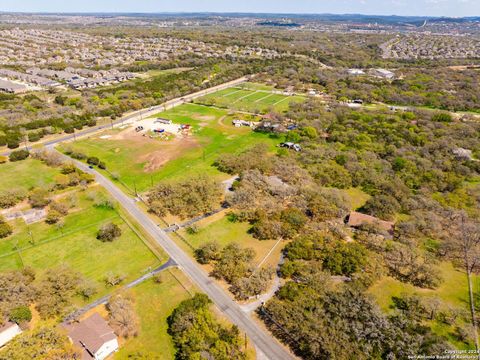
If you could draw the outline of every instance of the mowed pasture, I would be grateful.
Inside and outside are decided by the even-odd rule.
[[[250,84],[248,83],[240,87],[234,87],[222,90],[197,99],[195,103],[248,112],[255,113],[266,113],[270,111],[283,112],[287,111],[292,102],[300,103],[305,101],[306,97],[299,95],[295,95],[291,96],[278,93],[274,89],[264,85]]]
[[[165,270],[161,274],[161,283],[158,283],[151,279],[135,287],[130,290],[135,300],[135,311],[138,316],[140,327],[138,336],[127,339],[118,352],[114,355],[114,359],[118,359],[125,360],[134,358],[151,359],[175,359],[175,349],[172,339],[168,333],[168,325],[167,318],[179,304],[182,301],[187,299],[197,291],[194,286],[184,274],[179,269],[173,268]]]
[[[189,177],[194,177],[200,174],[207,174],[219,180],[223,180],[231,176],[220,172],[212,165],[221,153],[237,153],[262,142],[270,146],[273,151],[281,139],[275,139],[265,134],[255,132],[248,128],[237,128],[232,125],[232,120],[239,118],[248,120],[259,121],[258,117],[246,114],[239,114],[228,110],[193,104],[185,104],[158,114],[152,120],[158,117],[166,118],[177,124],[189,124],[193,127],[187,138],[166,141],[157,139],[151,139],[129,129],[119,130],[111,130],[92,137],[74,142],[67,145],[75,151],[81,152],[89,156],[96,156],[106,163],[108,171],[131,192],[135,188],[140,192],[148,190],[151,186],[160,181],[171,180],[177,181]],[[129,131],[129,136],[121,135]],[[110,139],[104,136],[111,135]]]
[[[27,225],[20,219],[11,223],[15,233],[8,237],[0,240],[0,271],[14,270],[29,266],[42,274],[45,270],[62,265],[66,265],[82,274],[96,284],[99,291],[98,296],[102,295],[111,289],[107,288],[104,281],[107,274],[111,273],[124,276],[126,282],[133,280],[143,275],[149,270],[161,265],[166,260],[167,256],[159,259],[145,244],[136,232],[132,230],[121,215],[116,211],[109,208],[93,206],[93,201],[87,198],[86,193],[80,192],[76,194],[78,203],[64,219],[64,226],[49,225],[42,221],[33,224]],[[96,239],[96,234],[101,226],[112,221],[121,228],[122,234],[119,238],[112,242],[102,242]]]
[[[21,189],[26,191],[32,188],[47,186],[53,183],[56,175],[60,174],[59,170],[47,166],[40,161],[35,159],[26,159],[26,160],[15,162],[8,162],[4,164],[0,164],[0,192],[15,189]]]

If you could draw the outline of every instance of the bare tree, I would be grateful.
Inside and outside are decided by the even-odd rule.
[[[476,349],[478,353],[479,348],[478,333],[472,282],[472,274],[480,269],[480,224],[472,219],[463,211],[459,211],[450,213],[450,220],[448,224],[446,244],[447,255],[460,262],[462,266],[466,271],[468,283],[469,303],[472,324],[474,333]]]

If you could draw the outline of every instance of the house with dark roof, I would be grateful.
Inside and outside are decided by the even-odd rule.
[[[119,346],[117,338],[113,330],[103,318],[97,313],[94,314],[80,322],[64,325],[68,333],[68,336],[74,345],[82,350],[82,360],[89,360],[93,359],[98,360],[103,360],[118,350]]]
[[[384,232],[389,235],[393,235],[395,223],[394,222],[386,221],[377,218],[373,216],[353,211],[346,217],[346,224],[353,228],[357,228],[363,225],[373,225]]]

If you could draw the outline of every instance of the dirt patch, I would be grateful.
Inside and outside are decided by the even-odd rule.
[[[212,115],[197,115],[199,116],[194,116],[194,118],[199,120],[202,121],[210,121],[215,120],[216,117]]]
[[[227,116],[228,115],[225,115],[221,117],[217,120],[218,125],[219,125],[226,128],[230,128],[229,126],[224,123],[224,121]]]
[[[183,138],[176,138],[172,140],[167,143],[160,143],[160,149],[149,153],[139,158],[139,163],[145,163],[144,170],[146,173],[150,173],[156,171],[164,165],[169,161],[174,159],[181,155],[185,151],[194,148],[198,146],[197,141],[192,137],[187,137]]]

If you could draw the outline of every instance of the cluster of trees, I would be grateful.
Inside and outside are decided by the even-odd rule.
[[[371,298],[353,284],[336,286],[329,281],[329,276],[321,271],[317,266],[306,267],[295,281],[289,281],[281,288],[276,297],[259,310],[259,313],[276,336],[288,343],[295,352],[304,359],[370,359],[377,358],[400,359],[406,358],[410,355],[437,355],[450,348],[448,343],[434,334],[420,319],[406,316],[400,311],[388,316],[384,315]]]
[[[220,156],[215,165],[222,171],[240,176],[227,200],[232,207],[233,220],[250,222],[252,235],[260,239],[291,239],[284,250],[285,262],[281,267],[281,274],[288,282],[267,306],[265,320],[275,332],[305,358],[347,358],[358,352],[358,358],[392,357],[401,358],[407,355],[398,339],[412,341],[414,353],[430,354],[445,347],[445,341],[432,334],[432,322],[448,323],[450,336],[472,344],[476,323],[475,308],[471,308],[470,315],[443,303],[437,316],[409,319],[398,308],[394,316],[384,316],[366,293],[366,289],[384,275],[389,275],[401,281],[418,287],[434,289],[442,283],[438,262],[452,260],[461,270],[469,269],[468,276],[478,271],[477,257],[478,243],[478,225],[480,202],[478,181],[480,169],[476,160],[480,154],[479,124],[474,122],[458,122],[443,113],[420,112],[362,111],[339,107],[326,108],[320,102],[313,99],[301,104],[292,105],[287,114],[273,114],[274,121],[280,124],[296,123],[299,129],[275,134],[278,138],[286,137],[300,143],[303,149],[301,153],[279,150],[275,156],[260,148],[235,154]],[[343,222],[352,207],[343,189],[360,188],[369,198],[357,211],[396,222],[392,236],[387,236],[376,224],[365,224],[351,233]],[[386,337],[379,339],[370,338],[355,326],[367,328],[372,323],[364,320],[371,316]],[[332,325],[335,335],[328,338],[344,339],[341,344],[353,343],[348,349],[339,349],[323,335]],[[328,292],[309,280],[320,277],[335,279]],[[458,157],[456,149],[471,149],[474,159]],[[452,208],[463,209],[464,213],[456,223],[451,219]],[[358,307],[365,307],[368,316],[354,321]],[[335,314],[331,312],[337,302],[349,304]],[[460,250],[468,239],[468,255]],[[364,303],[349,303],[349,297],[356,299]],[[469,321],[473,327],[464,326]],[[332,324],[343,324],[337,328]]]
[[[73,346],[65,334],[64,334],[54,326],[49,325],[45,325],[28,332],[24,332],[16,337],[5,346],[0,353],[0,360],[9,360],[13,359],[24,360],[31,359],[46,360],[81,359],[81,352]]]
[[[195,250],[195,254],[197,261],[202,264],[213,264],[213,272],[210,274],[216,278],[225,280],[230,286],[229,290],[239,299],[244,300],[250,297],[262,294],[266,291],[273,275],[273,270],[270,268],[264,268],[256,269],[253,262],[255,255],[255,251],[250,248],[242,248],[238,243],[232,243],[226,246],[222,249],[217,242],[213,241],[204,244]]]
[[[194,217],[208,213],[218,208],[222,195],[220,184],[203,175],[175,183],[161,183],[148,193],[148,202],[150,210],[159,216],[164,216],[168,214],[176,215],[182,218]]]
[[[42,150],[31,153],[32,157],[41,161],[50,167],[58,168],[60,173],[54,177],[54,183],[48,186],[34,188],[29,191],[14,188],[6,190],[0,192],[0,208],[9,208],[14,206],[27,198],[30,205],[35,208],[43,208],[49,205],[49,210],[47,219],[47,223],[54,224],[58,222],[62,217],[68,214],[69,207],[65,203],[52,202],[50,198],[50,193],[56,190],[61,190],[66,188],[80,185],[85,186],[95,180],[93,176],[81,170],[71,163],[65,162],[61,155],[53,151],[45,150]],[[29,154],[26,150],[20,150],[12,153],[16,160],[21,160],[15,154],[22,152]]]
[[[78,273],[65,266],[61,266],[47,270],[41,278],[37,278],[35,272],[30,268],[26,268],[20,271],[12,271],[0,273],[0,318],[1,322],[7,319],[14,321],[29,321],[30,317],[28,307],[34,305],[42,318],[47,319],[65,315],[73,310],[73,297],[80,295],[88,298],[96,293],[96,289]]]
[[[241,360],[246,359],[246,354],[242,349],[243,345],[239,330],[236,326],[228,328],[218,322],[214,317],[210,309],[211,301],[205,294],[196,294],[193,298],[183,301],[173,312],[168,319],[168,332],[172,336],[174,344],[177,349],[176,358],[181,360],[207,358],[216,359],[224,359]]]

